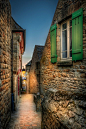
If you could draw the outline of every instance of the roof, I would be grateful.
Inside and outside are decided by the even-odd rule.
[[[24,42],[24,50],[25,52],[26,39],[26,30],[24,29],[19,25],[17,23],[13,18],[11,15],[11,27],[13,32],[23,32]]]
[[[35,44],[35,48],[37,51],[38,61],[40,61],[40,59],[41,59],[44,48],[44,46],[36,45]]]
[[[31,59],[26,65],[26,66],[30,66],[32,61]]]
[[[13,18],[11,15],[11,19],[12,29],[23,29]]]

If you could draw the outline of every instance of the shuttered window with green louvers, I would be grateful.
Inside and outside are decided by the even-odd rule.
[[[51,25],[50,31],[50,35],[51,47],[51,63],[56,63],[57,61],[57,57],[56,44],[56,31],[57,27],[55,23],[52,27]]]
[[[78,10],[72,14],[72,61],[82,60],[83,58],[83,9],[82,8]]]

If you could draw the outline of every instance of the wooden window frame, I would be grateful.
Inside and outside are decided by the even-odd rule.
[[[62,61],[67,60],[72,60],[72,57],[70,57],[70,29],[68,29],[72,27],[73,26],[70,27],[69,24],[71,19],[72,21],[72,18],[68,19],[61,23],[61,59]],[[67,23],[67,58],[62,58],[62,25],[65,23]]]

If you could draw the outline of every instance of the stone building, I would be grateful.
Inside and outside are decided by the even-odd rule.
[[[13,80],[13,79],[15,75],[13,75],[15,74],[19,75],[19,74],[21,67],[20,58],[18,63],[18,61],[19,55],[21,56],[21,62],[22,60],[22,55],[25,49],[24,50],[24,46],[22,50],[22,46],[19,44],[25,43],[25,42],[21,40],[25,38],[24,33],[25,33],[23,29],[20,29],[20,28],[21,27],[17,25],[11,16],[11,6],[9,2],[9,0],[0,0],[0,129],[6,129],[6,127],[10,119],[11,115],[11,106],[13,110],[13,107],[12,102],[14,102],[13,97],[13,92],[15,92],[15,89],[13,84],[16,83]],[[16,39],[17,43],[16,44],[14,48],[15,40],[12,39],[15,38],[15,34],[16,35]],[[15,63],[17,66],[15,71],[15,69]],[[21,54],[19,54],[19,50],[21,51]],[[18,73],[15,73],[15,72],[16,71]],[[21,48],[18,47],[21,46]],[[14,54],[17,53],[17,55]],[[20,27],[18,28],[15,27]],[[14,72],[14,74],[12,73]],[[12,99],[11,97],[12,95]],[[19,38],[20,37],[22,38]],[[21,42],[23,43],[20,43]]]
[[[13,72],[12,77],[13,80],[11,81],[13,82],[12,86],[12,90],[14,91],[12,91],[14,98],[14,103],[13,101],[14,109],[16,109],[17,104],[19,100],[19,97],[21,93],[21,89],[22,77],[22,71],[21,73],[22,69],[22,54],[24,53],[25,49],[25,30],[17,24],[13,18],[11,18],[11,22],[12,34],[12,68],[13,66],[12,70],[13,68],[12,74]]]
[[[29,89],[30,93],[35,93],[39,92],[40,87],[39,89],[40,81],[40,61],[44,47],[44,46],[35,45],[34,52],[33,53],[31,66],[29,76],[30,76],[29,78],[29,82],[30,86]]]
[[[25,65],[26,67],[26,72],[29,72],[30,70],[32,60],[31,60]]]
[[[11,112],[11,8],[10,4],[8,0],[0,0],[0,129],[5,129],[8,122],[10,118]]]
[[[29,84],[30,86],[29,82],[30,84],[29,79],[30,76],[29,75],[31,64],[32,60],[31,60],[26,64],[26,68],[27,78],[26,76],[27,80],[27,93],[31,92],[29,91],[30,89],[30,87]]]
[[[40,76],[41,74],[40,79],[41,92],[44,96],[44,98],[42,102],[42,128],[45,129],[56,129],[60,128],[65,129],[85,129],[86,127],[86,75],[86,0],[59,0],[57,6],[53,19],[47,38],[40,63]]]

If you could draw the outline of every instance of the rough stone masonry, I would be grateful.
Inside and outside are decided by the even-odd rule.
[[[44,47],[45,46],[35,45],[34,52],[33,53],[31,65],[30,70],[30,74],[29,72],[30,76],[29,74],[30,78],[29,79],[30,83],[29,81],[30,85],[30,93],[38,94],[36,93],[39,92],[39,88],[40,78],[39,80],[40,73],[39,68],[40,70],[40,63],[39,63],[41,58]]]
[[[11,112],[11,7],[9,1],[10,0],[0,0],[0,129],[6,129],[6,126],[10,118]]]
[[[45,45],[40,64],[41,66],[40,80],[41,84],[40,84],[42,91],[43,96],[44,94],[44,98],[42,102],[42,128],[45,129],[57,129],[61,128],[76,129],[85,129],[86,127],[86,0],[59,0],[58,3],[55,13],[53,18],[52,25],[56,24],[57,27],[56,32],[56,44],[57,48],[56,52],[58,56],[57,58],[57,62],[55,63],[51,63],[51,51],[50,34],[50,30],[49,32],[46,41]],[[83,60],[76,61],[76,62],[71,60],[73,59],[67,60],[62,60],[61,55],[61,27],[62,23],[68,21],[66,20],[72,19],[72,13],[82,8],[83,8],[83,34]]]

